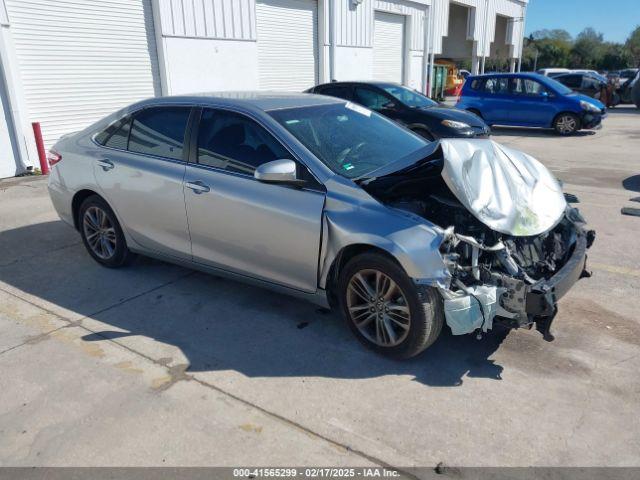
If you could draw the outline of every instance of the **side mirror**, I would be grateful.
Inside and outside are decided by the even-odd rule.
[[[296,178],[297,166],[293,160],[287,159],[280,159],[265,163],[257,167],[254,173],[254,178],[259,181],[266,183],[276,183],[297,186],[302,186],[305,182]]]
[[[382,105],[382,108],[386,109],[393,110],[397,108],[397,104],[395,102],[391,101],[388,102]]]
[[[546,91],[542,91],[540,94],[541,97],[545,100],[547,100],[550,96],[548,92]]]

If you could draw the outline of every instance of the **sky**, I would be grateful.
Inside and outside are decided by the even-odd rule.
[[[526,35],[536,30],[561,28],[566,30],[574,37],[586,27],[592,27],[603,34],[606,41],[624,42],[630,33],[636,26],[640,26],[640,0],[530,0],[527,8],[526,21]]]

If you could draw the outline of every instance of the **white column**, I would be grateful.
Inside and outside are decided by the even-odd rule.
[[[510,72],[513,73],[516,71],[516,60],[515,58],[511,58],[510,61]]]

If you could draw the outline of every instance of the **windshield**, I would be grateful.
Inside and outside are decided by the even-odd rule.
[[[402,86],[390,85],[382,88],[387,92],[404,104],[410,107],[430,107],[437,106],[438,103],[415,91]]]
[[[572,90],[566,86],[559,82],[551,78],[547,77],[546,79],[547,85],[553,88],[558,94],[565,95],[572,93]]]
[[[361,106],[351,103],[334,104],[278,110],[267,112],[333,171],[348,178],[356,178],[383,167],[425,147],[429,143],[420,137],[398,126],[389,120]]]

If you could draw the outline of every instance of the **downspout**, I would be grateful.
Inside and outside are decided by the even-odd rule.
[[[522,16],[522,28],[520,38],[520,44],[518,62],[518,72],[522,71],[521,70],[522,59],[524,42],[525,35],[526,19],[526,15],[527,5],[523,5]]]
[[[9,133],[9,137],[15,159],[17,169],[16,174],[24,173],[31,166],[26,145],[26,138],[23,133],[21,119],[19,109],[15,103],[17,97],[11,77],[10,64],[10,54],[7,43],[9,23],[0,25],[0,89],[5,95],[4,102],[5,114]]]
[[[489,0],[485,0],[485,13],[483,33],[482,49],[481,70],[481,74],[485,73],[486,49],[487,42],[488,22],[488,16]]]
[[[435,3],[440,0],[432,0],[432,6],[430,12],[430,20],[429,22],[430,26],[429,31],[430,29],[430,48],[431,52],[429,56],[429,67],[428,84],[430,87],[429,98],[431,98],[431,94],[433,82],[434,73],[435,49],[435,34],[434,30],[435,14]]]
[[[329,60],[330,73],[329,78],[329,82],[337,80],[336,77],[335,63],[336,41],[337,37],[336,32],[336,27],[335,23],[336,19],[335,12],[335,0],[327,0],[329,3],[329,29],[330,33]]]
[[[430,92],[427,88],[430,84],[428,71],[429,67],[429,57],[430,43],[428,22],[430,21],[431,17],[431,7],[427,8],[429,9],[425,9],[425,16],[423,24],[423,87],[423,91],[429,98],[431,97]],[[429,12],[429,16],[427,18],[427,12]]]

